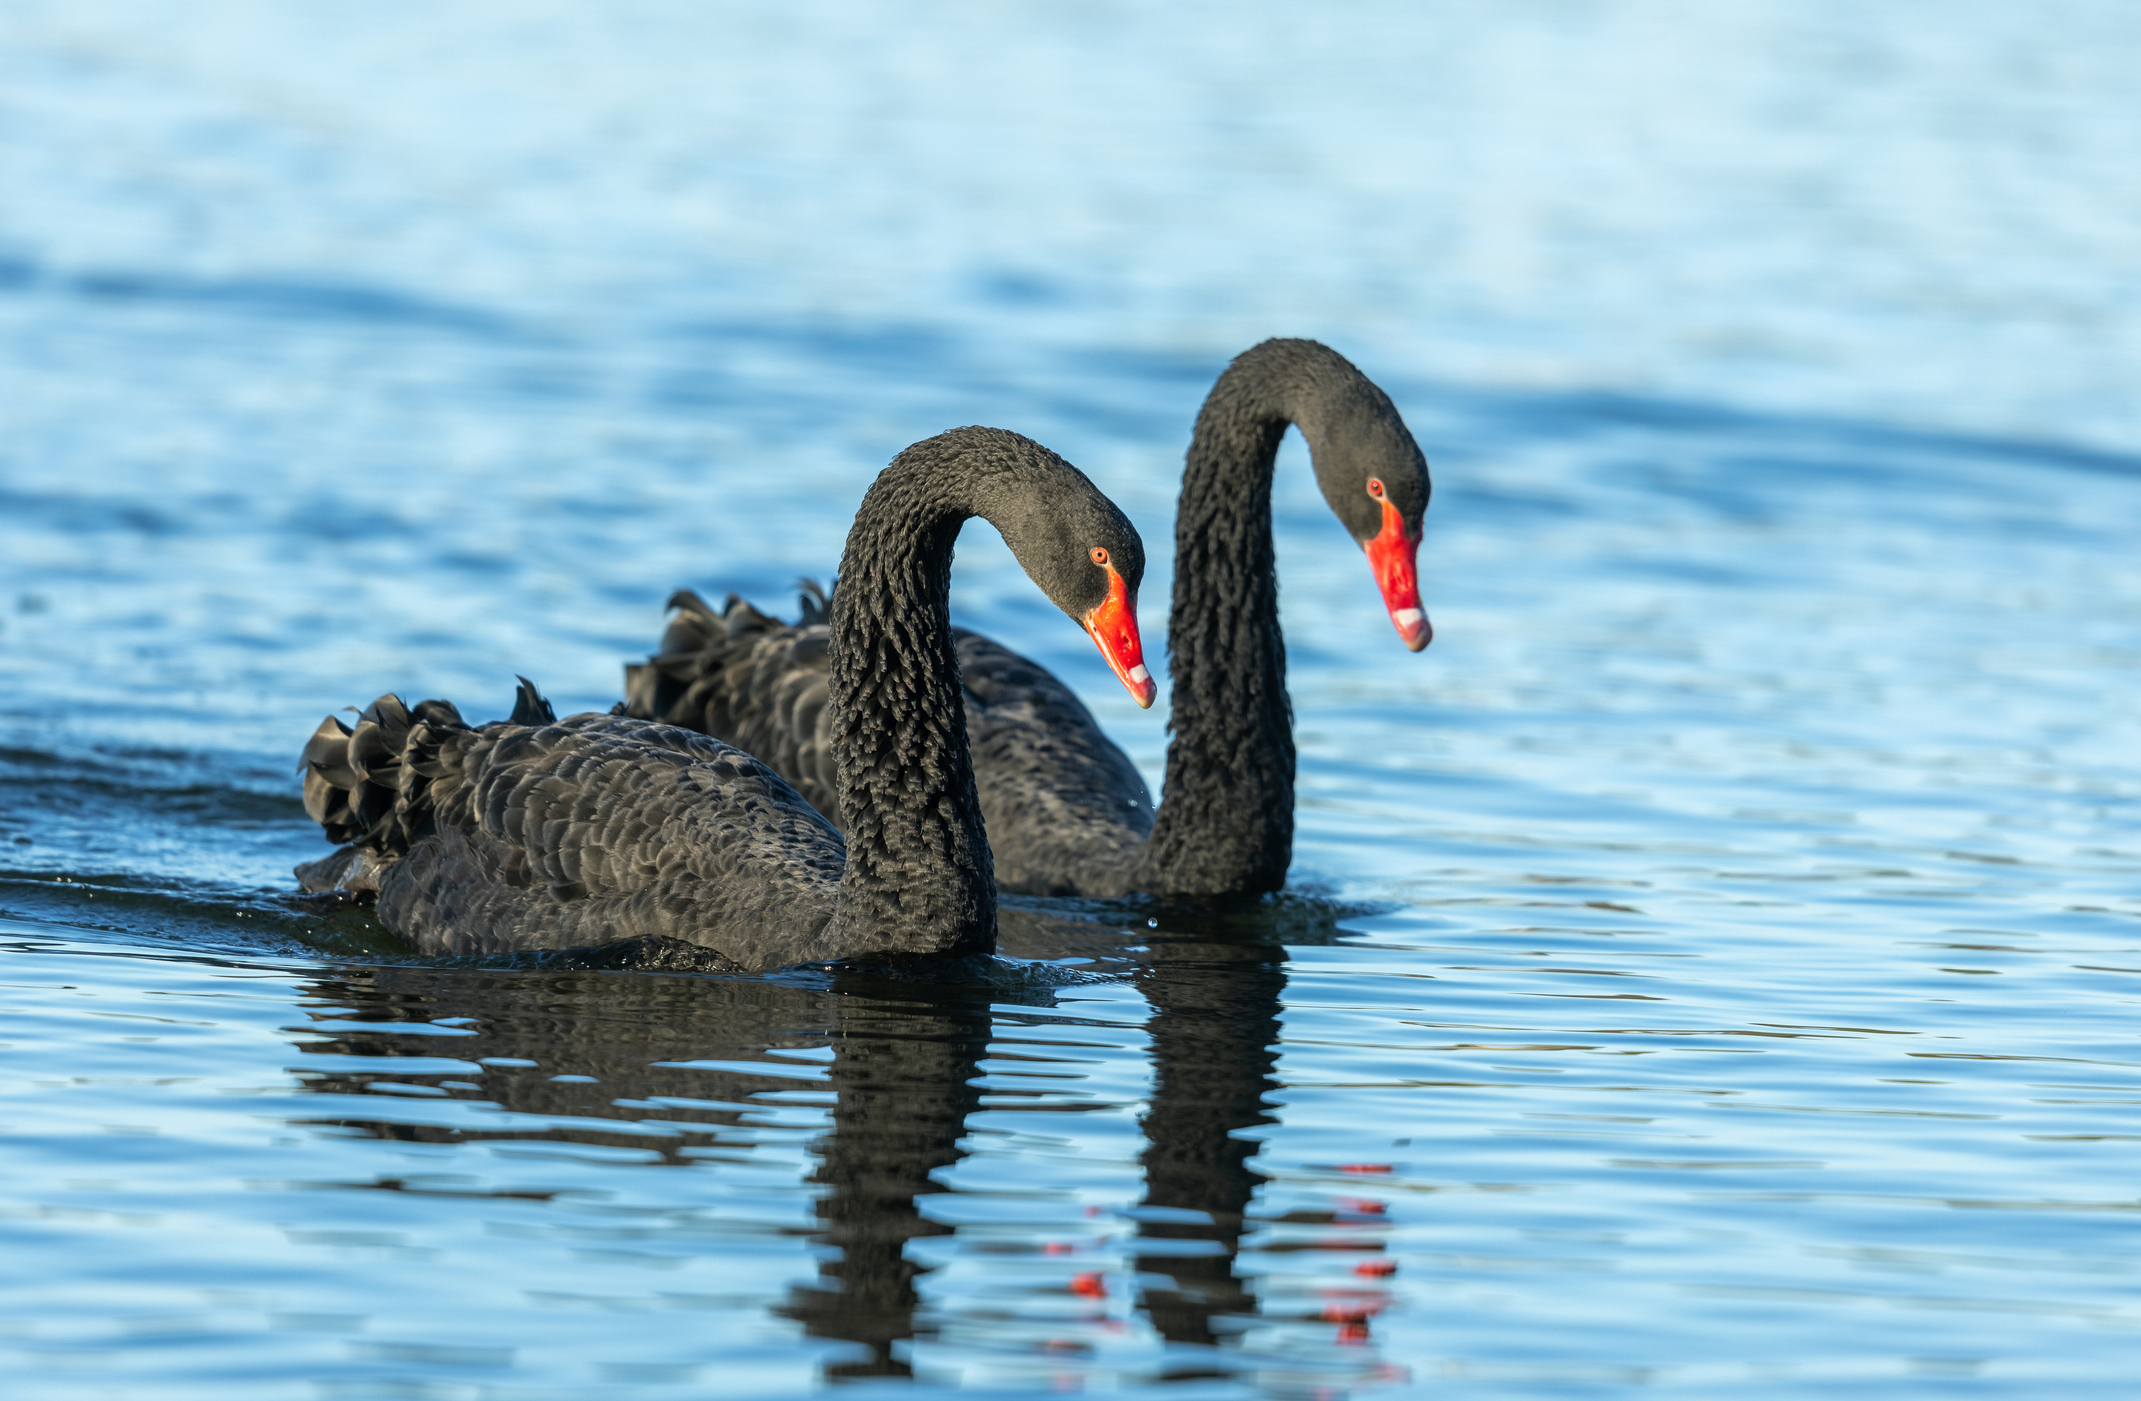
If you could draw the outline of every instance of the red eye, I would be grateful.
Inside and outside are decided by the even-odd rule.
[[[1110,559],[1109,551],[1102,547],[1094,547],[1090,552],[1091,559],[1097,565],[1104,566],[1108,564]]]
[[[1373,498],[1380,500],[1386,495],[1384,485],[1380,479],[1371,477],[1366,484],[1367,493]]]

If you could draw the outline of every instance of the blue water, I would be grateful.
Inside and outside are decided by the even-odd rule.
[[[5,0],[0,92],[0,1392],[16,1398],[777,1397],[841,1385],[982,1393],[1157,1389],[1178,1397],[2129,1396],[2141,1357],[2141,554],[2141,118],[2129,77],[2141,20],[2117,4],[1076,7],[462,3],[414,10]],[[608,705],[679,584],[782,603],[797,574],[827,571],[868,476],[906,442],[970,421],[1027,431],[1083,466],[1157,546],[1144,622],[1161,639],[1173,486],[1195,407],[1226,357],[1271,333],[1322,336],[1389,388],[1435,466],[1421,578],[1438,639],[1410,656],[1290,442],[1276,499],[1303,796],[1292,886],[1279,901],[1229,913],[1016,901],[996,977],[933,987],[815,974],[763,980],[418,965],[367,920],[291,907],[289,867],[324,850],[296,800],[295,751],[322,714],[392,689],[499,716],[524,671],[568,710]],[[1165,738],[980,526],[961,541],[954,612],[1069,678],[1158,787]]]

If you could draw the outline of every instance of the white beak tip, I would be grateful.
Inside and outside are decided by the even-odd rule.
[[[1415,608],[1404,608],[1391,612],[1392,620],[1409,649],[1416,652],[1422,650],[1432,641],[1433,630],[1423,610]]]

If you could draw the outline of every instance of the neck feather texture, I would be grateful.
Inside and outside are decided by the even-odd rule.
[[[1162,802],[1133,889],[1176,894],[1262,893],[1281,889],[1290,860],[1293,825],[1295,762],[1272,537],[1271,488],[1276,451],[1288,425],[1298,423],[1314,450],[1334,408],[1350,401],[1365,378],[1344,358],[1313,341],[1272,339],[1241,355],[1222,375],[1199,412],[1178,504],[1174,583],[1170,622],[1171,737]]]
[[[829,693],[841,809],[846,818],[847,853],[836,917],[845,943],[894,955],[991,953],[995,942],[996,891],[973,774],[948,610],[949,572],[959,525],[978,512],[957,456],[920,445],[897,458],[870,487],[848,538],[832,606]]]

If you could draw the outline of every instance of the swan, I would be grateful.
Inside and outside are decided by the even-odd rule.
[[[910,446],[877,476],[847,537],[829,623],[816,638],[824,684],[824,725],[845,835],[769,766],[733,744],[646,719],[590,713],[559,720],[525,678],[509,720],[471,727],[448,702],[378,698],[351,728],[330,715],[305,746],[306,811],[342,849],[296,871],[304,889],[375,898],[383,924],[423,955],[469,955],[601,946],[637,939],[688,940],[742,971],[806,962],[990,953],[996,941],[996,890],[972,768],[948,611],[949,569],[960,524],[977,514],[996,526],[1028,575],[1092,636],[1119,674],[1144,675],[1134,602],[1145,564],[1141,540],[1127,518],[1073,466],[1038,443],[1003,430],[969,426]]]
[[[1431,488],[1426,460],[1387,395],[1343,356],[1312,339],[1269,339],[1237,357],[1220,376],[1197,417],[1179,498],[1169,643],[1173,686],[1165,787],[1157,812],[1136,769],[1067,686],[1039,665],[976,633],[955,630],[980,798],[1000,889],[1043,896],[1262,894],[1282,887],[1291,856],[1295,763],[1272,543],[1270,492],[1276,451],[1289,423],[1304,434],[1322,495],[1364,551],[1400,639],[1416,653],[1433,639],[1417,586],[1416,555]],[[825,596],[807,583],[801,622],[790,626],[733,597],[720,613],[687,590],[669,600],[676,612],[657,655],[628,669],[623,711],[722,736],[767,760],[836,823],[843,822],[826,725]],[[1115,667],[1142,706],[1153,697],[1149,678]]]

